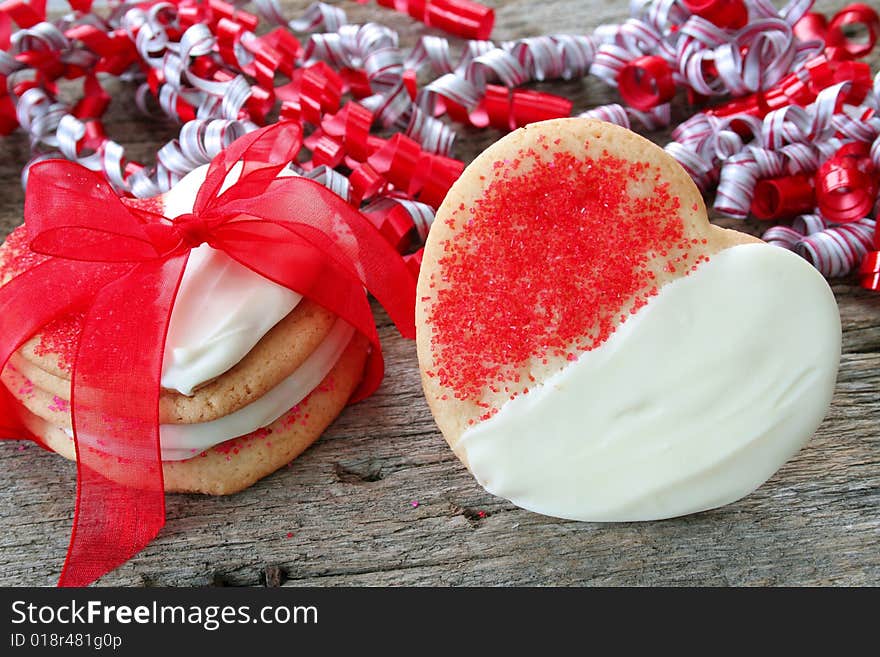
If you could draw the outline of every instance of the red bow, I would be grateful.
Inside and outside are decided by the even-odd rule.
[[[158,423],[161,366],[170,315],[190,249],[205,242],[266,278],[308,297],[348,322],[371,341],[373,350],[354,400],[368,396],[381,382],[383,368],[380,345],[364,287],[380,301],[405,337],[414,337],[415,281],[401,258],[358,211],[321,185],[300,177],[275,177],[299,152],[302,130],[293,123],[281,123],[247,134],[213,159],[190,214],[170,219],[124,203],[99,174],[64,160],[42,161],[31,167],[25,202],[25,219],[32,250],[50,257],[0,287],[0,365],[46,324],[73,311],[86,312],[72,375],[71,408],[78,463],[77,502],[70,547],[59,585],[86,585],[126,561],[153,539],[164,523],[164,499]],[[0,402],[1,437],[34,439],[18,421],[17,404],[3,387]],[[107,477],[107,458],[126,464],[123,482]],[[219,194],[227,174],[239,161],[243,165],[237,183]],[[99,443],[114,449],[83,449]]]

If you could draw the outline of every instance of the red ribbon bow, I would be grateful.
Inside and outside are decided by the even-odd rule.
[[[297,124],[284,122],[247,134],[213,159],[190,214],[170,219],[123,202],[99,174],[64,160],[43,161],[31,167],[25,202],[25,221],[33,250],[49,257],[0,288],[0,365],[48,323],[77,310],[86,313],[72,374],[71,408],[78,467],[77,502],[70,547],[58,585],[86,585],[129,559],[154,538],[164,523],[164,489],[160,453],[158,412],[162,358],[170,315],[190,250],[205,242],[262,276],[310,298],[342,318],[370,340],[373,347],[363,381],[352,399],[362,399],[376,389],[383,375],[381,350],[365,287],[380,301],[405,337],[414,337],[415,280],[403,261],[363,215],[321,185],[302,177],[275,177],[299,152],[302,134]],[[35,439],[18,420],[18,403],[0,385],[0,437]],[[241,162],[239,181],[219,194],[229,171]],[[114,480],[108,476],[108,458],[114,462]],[[123,478],[118,474],[118,463],[125,463]],[[101,444],[101,451],[85,447]]]

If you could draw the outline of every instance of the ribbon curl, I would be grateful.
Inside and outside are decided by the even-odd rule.
[[[319,183],[302,177],[275,177],[295,157],[302,143],[299,126],[284,122],[245,135],[213,159],[190,214],[170,219],[121,200],[101,175],[64,160],[41,161],[31,168],[25,206],[25,220],[33,251],[49,257],[0,287],[0,363],[5,365],[11,355],[46,324],[73,311],[85,311],[85,320],[73,368],[71,406],[78,467],[77,501],[71,542],[59,585],[86,585],[126,561],[148,544],[164,524],[164,488],[160,453],[158,409],[162,358],[170,315],[190,250],[205,242],[262,276],[310,298],[343,319],[370,340],[372,349],[362,382],[352,397],[360,401],[374,391],[383,377],[381,348],[364,287],[378,299],[405,338],[414,338],[415,279],[406,264],[364,216]],[[2,438],[34,438],[17,419],[16,406],[4,388],[0,405]],[[229,172],[240,163],[239,181],[219,194]]]

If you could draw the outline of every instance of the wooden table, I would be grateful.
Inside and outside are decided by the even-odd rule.
[[[421,394],[414,345],[396,335],[383,312],[377,314],[388,364],[385,382],[373,398],[347,409],[316,445],[292,464],[240,494],[224,498],[183,495],[168,496],[167,527],[148,548],[100,582],[107,585],[621,585],[855,585],[880,583],[880,295],[861,290],[848,281],[833,284],[844,326],[844,353],[831,412],[809,445],[754,494],[723,509],[654,523],[596,524],[555,520],[527,512],[484,492],[453,455],[437,431]],[[75,465],[29,444],[3,441],[0,454],[0,585],[52,585],[56,581],[68,543],[75,488]],[[621,0],[568,0],[549,3],[518,0],[497,2],[497,40],[554,32],[588,32],[600,23],[624,19],[628,4]],[[108,131],[141,158],[176,132],[173,125],[137,119],[129,88],[107,115]],[[18,174],[28,155],[27,141],[19,133],[0,142],[0,223],[4,234],[20,221],[23,197]],[[424,28],[389,10],[343,3],[352,23],[375,19],[400,30],[403,45],[411,44]],[[576,112],[615,99],[600,81],[590,80],[539,85],[574,98]],[[461,131],[457,155],[468,160],[500,135],[496,131]],[[847,4],[841,0],[828,0],[817,5],[824,12]],[[289,18],[306,2],[287,2]],[[756,232],[754,223],[725,222]]]

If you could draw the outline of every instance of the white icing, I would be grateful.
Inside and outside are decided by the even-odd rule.
[[[181,460],[191,458],[201,452],[227,440],[247,434],[272,423],[301,401],[320,384],[337,362],[354,335],[354,329],[341,319],[337,319],[327,336],[295,371],[264,395],[239,410],[212,421],[193,424],[160,424],[161,459],[165,461]],[[109,447],[100,440],[93,441],[80,434],[80,440],[106,451]],[[65,429],[66,433],[72,437],[72,431]]]
[[[189,396],[201,384],[222,374],[240,361],[271,328],[294,309],[301,299],[301,295],[264,278],[220,252],[205,244],[191,251],[171,316],[163,361],[162,386]],[[188,174],[163,197],[163,212],[172,218],[191,211],[197,190],[207,174],[207,165]],[[237,164],[227,177],[223,189],[238,178],[241,167]]]
[[[589,521],[635,521],[667,518],[719,507],[751,493],[803,446],[822,421],[832,397],[840,355],[840,321],[834,297],[824,279],[807,262],[790,252],[759,243],[725,249],[690,275],[662,287],[658,295],[595,350],[586,353],[538,387],[505,404],[496,415],[464,431],[456,447],[484,488],[525,508],[550,516]]]

